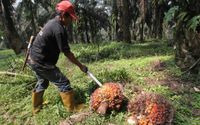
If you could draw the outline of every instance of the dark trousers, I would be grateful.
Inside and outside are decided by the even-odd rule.
[[[59,91],[62,92],[66,92],[72,90],[71,85],[70,87],[70,83],[66,76],[60,71],[58,67],[55,66],[55,68],[47,69],[40,66],[36,64],[33,64],[29,63],[29,65],[33,71],[34,71],[37,78],[37,83],[34,90],[35,92],[39,92],[43,91],[48,88],[49,84],[49,82],[50,82],[57,86]]]

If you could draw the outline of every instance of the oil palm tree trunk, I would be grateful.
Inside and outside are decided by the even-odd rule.
[[[9,43],[10,48],[13,49],[16,54],[19,54],[23,48],[25,44],[23,44],[23,43],[20,39],[20,37],[14,26],[14,25],[13,21],[11,17],[11,9],[9,8],[13,7],[11,5],[11,1],[9,0],[2,0],[0,1],[1,3],[2,12],[1,15],[3,16],[0,16],[1,19],[5,28],[5,31],[6,37]]]

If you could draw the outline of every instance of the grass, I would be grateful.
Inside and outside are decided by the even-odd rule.
[[[134,87],[139,87],[142,91],[158,93],[170,100],[176,110],[173,125],[198,125],[200,122],[200,118],[193,113],[195,111],[200,109],[200,94],[194,91],[193,87],[198,85],[199,81],[199,77],[184,75],[186,76],[180,76],[181,72],[174,62],[174,58],[173,49],[169,47],[163,42],[152,41],[147,43],[137,44],[132,44],[109,42],[100,44],[99,49],[96,45],[78,44],[71,45],[72,50],[81,62],[85,63],[94,74],[102,83],[109,82],[118,82],[124,84],[124,92],[129,99],[133,99],[136,94],[133,90]],[[51,84],[45,92],[44,99],[49,103],[44,106],[43,110],[35,116],[32,116],[31,109],[31,91],[35,85],[36,79],[33,77],[28,77],[16,76],[14,77],[6,75],[0,75],[0,119],[0,125],[19,125],[23,124],[34,125],[54,125],[59,124],[60,121],[65,119],[73,114],[65,111],[60,98],[57,88]],[[98,87],[90,78],[80,71],[78,67],[75,66],[65,59],[64,55],[61,54],[57,65],[66,76],[70,79],[72,87],[73,87],[76,93],[76,99],[85,103],[89,108],[89,99],[92,92]],[[23,61],[23,55],[15,56],[12,50],[0,50],[0,71],[7,71],[34,76],[34,75],[30,69],[26,68],[24,72],[20,72]],[[114,111],[105,116],[99,116],[98,114],[94,113],[81,123],[76,123],[79,125],[99,125],[113,123],[111,124],[123,125],[127,124],[126,119],[128,115],[125,109],[118,112]],[[160,71],[154,71],[152,68],[152,63],[159,59],[166,64],[164,70]],[[168,85],[169,81],[174,83],[179,87],[174,89]],[[165,84],[159,84],[162,79]],[[173,79],[178,79],[177,81],[173,81]],[[168,78],[168,82],[164,80]]]

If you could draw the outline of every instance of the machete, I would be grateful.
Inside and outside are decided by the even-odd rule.
[[[93,74],[89,71],[87,71],[88,76],[91,78],[101,87],[102,85]]]

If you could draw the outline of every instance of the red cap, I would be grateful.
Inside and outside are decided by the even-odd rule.
[[[74,7],[71,2],[67,1],[69,0],[65,0],[63,1],[62,1],[56,5],[56,10],[61,11],[64,13],[66,13],[66,12],[71,16],[73,20],[77,20],[78,18],[75,13]]]

